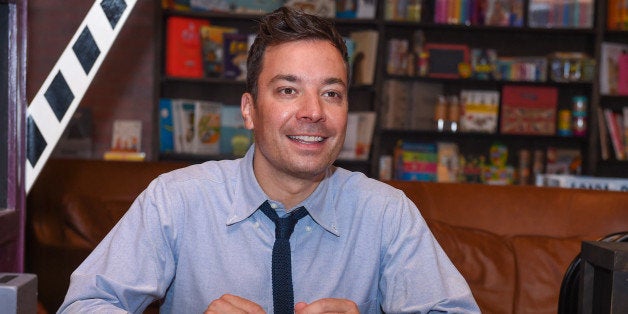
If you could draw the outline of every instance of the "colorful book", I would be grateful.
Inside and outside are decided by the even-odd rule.
[[[239,33],[224,33],[223,38],[224,65],[223,67],[224,71],[223,75],[225,78],[243,81],[246,79],[247,73],[247,59],[249,46],[248,43],[248,35]]]
[[[194,136],[194,145],[193,152],[200,154],[218,154],[220,151],[220,138],[221,116],[221,109],[222,105],[220,103],[208,101],[196,101],[195,124],[195,128],[196,132]]]
[[[609,135],[615,156],[617,160],[626,160],[626,155],[623,138],[623,134],[624,132],[620,122],[620,118],[617,113],[616,113],[610,109],[604,109],[604,114]]]
[[[460,130],[463,132],[496,133],[498,122],[499,102],[500,92],[487,90],[462,90],[460,94],[461,106]]]
[[[413,181],[436,181],[437,177],[437,166],[438,162],[437,147],[435,143],[419,143],[401,142],[395,149],[394,153],[395,165],[395,179]]]
[[[163,98],[159,100],[159,152],[175,152],[174,141],[174,124],[172,108],[172,99],[167,98]]]
[[[211,25],[205,25],[200,28],[200,36],[202,44],[202,55],[204,74],[207,77],[217,78],[222,76],[224,72],[224,65],[223,61],[224,57],[223,35],[227,33],[237,33],[237,28]]]

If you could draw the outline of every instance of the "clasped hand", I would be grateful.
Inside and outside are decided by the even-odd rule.
[[[355,314],[359,312],[356,304],[352,301],[345,299],[324,298],[308,304],[304,302],[298,302],[295,306],[295,314],[307,314],[330,313],[342,313]],[[261,306],[249,300],[234,295],[226,294],[221,297],[211,302],[204,314],[235,313],[266,314]]]

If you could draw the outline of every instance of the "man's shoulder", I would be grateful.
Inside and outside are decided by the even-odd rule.
[[[400,190],[395,188],[388,184],[373,178],[368,177],[363,173],[349,170],[342,168],[337,168],[334,175],[335,177],[335,184],[339,187],[358,194],[361,193],[373,194],[389,196],[399,196],[402,194]]]
[[[219,183],[223,183],[237,175],[240,164],[240,159],[234,160],[213,160],[191,165],[170,171],[159,176],[160,180],[173,183],[182,182],[205,181]]]

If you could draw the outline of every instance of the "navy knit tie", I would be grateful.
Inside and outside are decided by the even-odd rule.
[[[294,299],[292,282],[291,259],[290,244],[289,240],[291,235],[298,220],[309,214],[304,207],[298,208],[285,218],[280,218],[275,211],[270,205],[267,200],[260,207],[263,213],[271,219],[275,224],[275,240],[272,255],[272,278],[274,314],[294,314]]]

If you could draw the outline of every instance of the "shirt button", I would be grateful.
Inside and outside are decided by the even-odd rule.
[[[260,223],[257,221],[256,220],[253,224],[253,225],[255,228],[259,228],[260,227]]]
[[[270,204],[271,208],[276,209],[277,209],[278,205],[276,203],[272,203]]]
[[[306,226],[305,229],[307,232],[311,232],[312,231],[312,227],[310,226]]]

